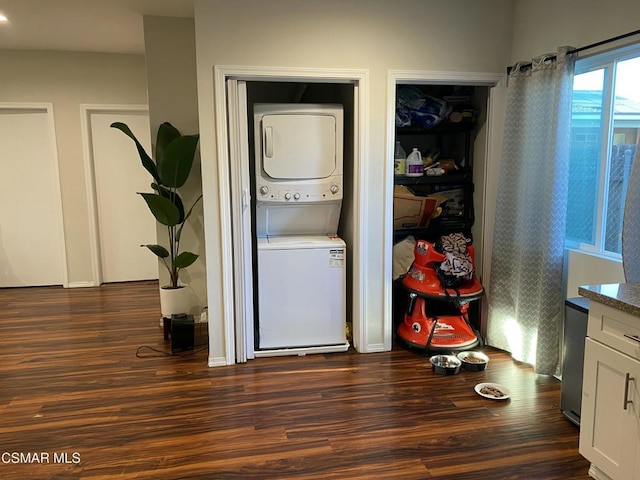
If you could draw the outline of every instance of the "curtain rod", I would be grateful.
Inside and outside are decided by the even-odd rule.
[[[569,54],[576,53],[610,43],[629,37],[640,34],[640,30],[637,30],[623,34],[598,42],[585,46],[571,50],[567,52]]]
[[[570,50],[566,53],[569,54],[578,53],[593,48],[610,43],[626,38],[637,35],[640,35],[640,30],[637,30],[630,32],[606,39],[606,40],[601,41],[581,47]],[[514,67],[508,65],[507,70],[507,75],[509,75]],[[526,67],[530,67],[531,63],[522,65]],[[549,57],[551,58],[555,58],[555,55]]]

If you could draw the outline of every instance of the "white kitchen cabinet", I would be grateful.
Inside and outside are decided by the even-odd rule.
[[[640,335],[640,318],[596,302],[592,297],[585,350],[579,452],[592,463],[589,475],[597,480],[640,480]]]

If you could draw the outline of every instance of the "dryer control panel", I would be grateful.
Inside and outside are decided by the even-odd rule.
[[[256,201],[261,202],[288,203],[298,203],[317,202],[341,200],[343,196],[341,185],[342,176],[338,177],[332,177],[329,181],[303,185],[292,183],[258,182]]]

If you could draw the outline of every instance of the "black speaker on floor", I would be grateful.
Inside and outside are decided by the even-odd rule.
[[[194,315],[180,314],[178,315],[172,315],[170,324],[171,353],[173,354],[194,349],[195,330]]]

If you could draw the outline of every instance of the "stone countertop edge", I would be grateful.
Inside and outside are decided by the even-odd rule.
[[[640,317],[640,284],[606,284],[602,285],[589,285],[579,287],[578,292],[580,295],[600,303],[617,309],[629,314]]]

